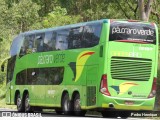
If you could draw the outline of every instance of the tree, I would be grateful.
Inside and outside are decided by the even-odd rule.
[[[80,16],[76,15],[78,16],[73,16],[67,15],[67,10],[64,8],[60,8],[62,7],[58,6],[53,9],[55,10],[49,13],[48,14],[48,15],[42,18],[43,20],[38,23],[32,24],[34,25],[30,27],[33,29],[39,28],[39,29],[52,27],[65,25],[70,24],[76,23],[80,20]]]
[[[13,3],[12,5],[13,6],[7,9],[9,10],[7,10],[5,15],[3,16],[4,20],[3,20],[7,28],[8,27],[10,29],[14,30],[14,33],[13,31],[14,35],[16,30],[16,33],[23,32],[29,30],[29,26],[30,26],[38,20],[39,18],[38,10],[40,9],[40,5],[39,7],[36,3],[34,3],[30,0],[21,0],[21,1],[17,3]]]
[[[160,12],[159,14],[160,8],[158,6],[160,2],[160,1],[152,0],[125,0],[127,1],[119,0],[115,0],[115,2],[111,4],[114,5],[116,10],[121,10],[121,15],[126,15],[123,17],[126,17],[128,19],[139,19],[145,21],[149,21],[150,17],[156,16],[157,20],[156,21],[158,24],[160,17]]]
[[[138,0],[138,5],[140,13],[140,19],[144,21],[148,21],[149,19],[150,14],[152,9],[153,0],[147,0],[146,4],[144,0]]]
[[[17,26],[18,24],[18,30],[19,28],[21,32],[23,32],[27,30],[29,30],[29,26],[30,26],[38,20],[36,19],[40,19],[39,18],[38,10],[40,9],[40,5],[39,7],[36,3],[34,3],[30,0],[21,0],[18,4],[14,4],[14,5],[11,10],[10,12],[13,11],[14,11],[14,13],[12,12],[13,16],[12,14],[13,21],[14,19],[16,23]]]
[[[114,2],[110,0],[81,0],[77,1],[73,0],[59,0],[59,2],[60,6],[61,6],[67,9],[69,15],[79,15],[81,16],[81,20],[84,21],[96,20],[106,18],[111,18],[111,15],[112,17],[114,12],[116,14],[115,16],[117,17],[117,12],[113,10],[112,11],[111,4]]]
[[[58,6],[58,2],[57,1],[59,0],[32,0],[32,1],[40,6],[41,6],[38,12],[41,17],[43,17],[47,15],[49,13],[53,11],[56,6]]]

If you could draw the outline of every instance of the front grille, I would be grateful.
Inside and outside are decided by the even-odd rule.
[[[152,62],[151,59],[136,58],[124,57],[112,57],[111,60],[111,73],[112,79],[125,80],[133,80],[144,81],[148,81],[150,77],[151,73]]]

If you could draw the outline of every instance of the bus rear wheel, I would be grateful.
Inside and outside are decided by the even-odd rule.
[[[81,108],[80,101],[81,103],[80,99],[80,95],[78,94],[76,94],[74,98],[73,104],[74,108],[74,114],[77,116],[84,116],[86,112],[87,111],[82,110]]]
[[[18,112],[24,112],[24,105],[20,96],[20,95],[19,93],[16,97],[16,101],[17,109]]]
[[[70,110],[70,105],[69,94],[67,93],[63,96],[62,103],[62,110],[65,115],[69,115],[71,111]]]
[[[29,96],[28,92],[25,96],[25,112],[32,112],[32,107],[31,107],[29,102],[30,102]]]

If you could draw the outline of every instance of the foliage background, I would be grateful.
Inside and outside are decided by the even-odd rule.
[[[22,32],[37,29],[47,28],[52,27],[69,24],[81,22],[106,18],[111,19],[133,19],[140,20],[140,12],[138,8],[138,0],[0,0],[0,65],[4,58],[5,58],[9,55],[9,51],[13,38],[18,34]],[[151,13],[149,17],[149,22],[155,22],[160,29],[160,0],[153,0],[152,8]],[[5,90],[6,72],[0,72],[0,99],[5,98]],[[157,97],[156,104],[160,104],[160,98],[158,94],[160,94],[160,79],[159,78],[157,84],[158,89],[157,92],[158,92]],[[148,0],[144,0],[144,6],[146,6]],[[160,77],[160,72],[158,72],[158,78]]]

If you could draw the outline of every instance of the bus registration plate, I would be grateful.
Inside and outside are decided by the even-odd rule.
[[[135,103],[132,101],[125,101],[125,105],[133,105]]]

